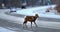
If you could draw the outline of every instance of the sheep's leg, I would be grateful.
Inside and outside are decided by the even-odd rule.
[[[25,23],[26,28],[27,28],[27,24],[26,26],[27,23]]]
[[[31,29],[32,27],[32,20],[31,22]]]
[[[26,29],[27,27],[26,22],[24,25],[23,23],[23,29],[25,25]]]
[[[35,26],[38,27],[35,21],[34,22]]]
[[[24,29],[24,25],[23,23],[23,27]]]
[[[24,21],[23,26],[24,29],[24,25],[27,29],[27,24],[26,26],[27,22],[28,21]]]
[[[23,29],[24,27],[24,26],[27,24],[23,23]]]

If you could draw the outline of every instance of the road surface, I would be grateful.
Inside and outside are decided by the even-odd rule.
[[[0,31],[3,32],[7,31],[6,32],[12,31],[10,32],[60,32],[60,22],[58,21],[50,21],[48,18],[48,22],[46,19],[45,21],[43,17],[42,21],[40,17],[40,20],[36,20],[36,22],[38,26],[39,27],[35,27],[34,23],[32,29],[29,22],[27,24],[28,28],[23,28],[23,25],[22,24],[24,20],[24,17],[20,17],[12,16],[4,13],[9,10],[4,9],[1,9],[0,12],[0,29],[1,27]],[[4,31],[2,31],[3,29]],[[54,20],[54,19],[53,18],[53,20]]]

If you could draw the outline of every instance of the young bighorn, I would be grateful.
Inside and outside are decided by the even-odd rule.
[[[52,11],[52,7],[48,8],[47,8],[46,12],[50,12],[51,9]]]
[[[36,26],[37,26],[36,21],[35,23],[36,19],[40,16],[37,14],[34,15],[36,16],[26,16],[24,20],[23,25],[25,24],[26,26],[27,22],[31,22],[31,26],[32,28],[32,23],[33,21]]]
[[[46,11],[46,13],[49,12],[56,14],[57,13],[57,9],[56,11],[55,6],[54,8],[52,7],[48,8]]]

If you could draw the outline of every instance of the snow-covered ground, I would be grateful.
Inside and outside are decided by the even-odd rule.
[[[12,31],[2,27],[0,27],[0,32],[14,32],[16,31]]]
[[[45,6],[33,7],[25,9],[17,10],[17,13],[20,14],[29,15],[33,15],[34,13],[45,14],[47,13],[45,13],[46,9],[52,7],[53,8],[57,5],[51,5],[49,6]],[[48,13],[46,14],[54,14],[50,12]]]
[[[6,28],[0,27],[0,32],[32,32],[34,31],[23,30],[19,29],[19,31],[13,31],[18,29],[12,28],[14,29],[8,28]]]
[[[56,13],[52,11],[47,13],[45,12],[47,8],[52,7],[52,9],[57,5],[48,5],[50,6],[46,6],[34,7],[25,9],[17,10],[17,12],[15,13],[19,14],[28,15],[32,16],[30,15],[35,15],[35,13],[38,13],[40,17],[44,17],[53,18],[60,19],[60,15],[54,14]]]
[[[27,23],[28,29],[24,29],[22,28],[23,26],[22,25],[24,24],[22,24],[24,20],[25,19],[21,17],[17,17],[5,14],[4,12],[9,11],[7,9],[4,9],[0,10],[0,32],[56,32],[60,32],[60,20],[59,22],[57,21],[53,22],[55,21],[48,21],[40,20],[36,20],[36,22],[38,26],[38,28],[34,26],[36,25],[33,24],[33,29],[32,31],[30,24],[32,23],[28,22],[30,23]],[[44,17],[48,17],[46,13],[46,15],[43,13],[42,14],[46,16]],[[28,15],[32,15],[34,14],[30,14]],[[51,19],[46,19],[49,20]],[[24,9],[23,8],[23,10],[24,10]],[[19,9],[19,11],[20,11],[20,10]],[[25,10],[25,12],[26,12],[26,11]],[[29,13],[30,13],[30,12],[29,11]],[[25,14],[24,13],[24,15],[25,15]],[[50,14],[49,13],[49,15],[50,15]],[[42,15],[41,16],[42,18]],[[51,16],[52,18],[52,15]],[[56,15],[55,14],[55,16],[56,16]],[[58,17],[58,16],[57,15],[57,17]],[[4,31],[2,31],[2,30],[3,30]]]

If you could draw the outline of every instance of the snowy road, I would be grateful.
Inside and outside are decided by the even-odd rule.
[[[8,15],[3,12],[6,12],[7,10],[0,10],[0,27],[2,28],[0,30],[2,32],[2,30],[5,30],[3,32],[7,31],[8,32],[8,31],[11,31],[11,32],[60,32],[60,22],[59,21],[56,21],[54,22],[54,21],[36,20],[36,23],[37,23],[38,27],[35,27],[35,25],[33,24],[33,28],[31,30],[30,23],[29,22],[27,23],[28,24],[28,28],[25,28],[23,29],[22,23],[23,23],[24,20],[24,18],[21,17],[15,17],[15,16]],[[48,20],[50,20],[49,18]],[[7,31],[7,30],[9,30]],[[43,18],[44,19],[44,18]],[[54,20],[54,19],[53,19]],[[33,29],[33,30],[32,30]]]

